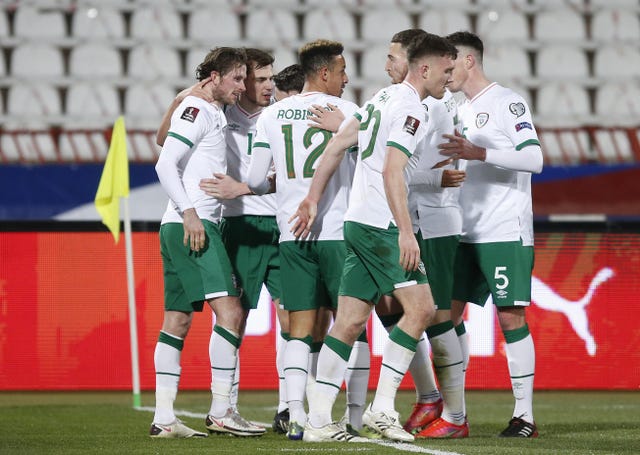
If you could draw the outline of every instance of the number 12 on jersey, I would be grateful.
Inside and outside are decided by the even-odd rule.
[[[332,136],[330,131],[314,127],[310,127],[306,129],[302,138],[302,144],[294,144],[294,124],[284,124],[281,126],[284,142],[286,170],[288,179],[296,179],[296,171],[295,163],[299,160],[304,160],[302,178],[312,178],[315,170],[314,166],[316,161],[322,154]],[[321,142],[313,147],[314,136],[321,135]]]

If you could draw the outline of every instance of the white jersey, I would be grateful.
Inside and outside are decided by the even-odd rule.
[[[256,122],[262,110],[251,115],[237,104],[226,106],[225,111],[227,122],[226,138],[227,142],[227,174],[240,182],[246,182],[250,160],[251,147],[256,130]],[[246,195],[233,199],[223,201],[223,216],[227,217],[247,215],[276,216],[276,199],[275,194],[266,194],[261,196],[253,195]]]
[[[356,115],[360,122],[360,130],[358,134],[359,151],[349,205],[345,220],[352,221],[386,230],[391,223],[396,224],[387,200],[382,173],[388,146],[396,147],[411,157],[419,141],[425,134],[426,113],[417,91],[410,84],[403,82],[382,89],[359,109]]]
[[[220,220],[222,206],[218,200],[205,194],[198,186],[201,179],[210,177],[214,173],[226,173],[226,147],[225,134],[226,120],[222,110],[215,105],[193,96],[188,96],[181,102],[172,115],[168,137],[174,138],[189,146],[189,150],[181,157],[177,163],[179,182],[161,182],[165,190],[170,195],[176,191],[181,192],[186,192],[186,196],[201,219],[216,222]],[[178,222],[183,223],[183,210],[188,207],[179,207],[179,203],[170,198],[167,209],[164,214],[161,223]],[[170,154],[174,152],[171,145],[176,143],[171,141],[162,148],[161,154]]]
[[[466,177],[460,196],[460,201],[463,217],[463,230],[461,241],[471,243],[501,242],[522,240],[524,245],[533,245],[533,222],[531,198],[531,174],[502,168],[480,161],[468,161],[466,169]],[[528,105],[522,97],[508,88],[492,83],[472,99],[467,101],[459,107],[459,113],[463,126],[463,135],[475,145],[489,149],[517,152],[528,146],[540,145]]]
[[[441,184],[443,169],[455,169],[456,162],[436,169],[432,169],[434,165],[448,158],[440,154],[438,144],[447,141],[442,136],[446,134],[453,134],[458,123],[457,110],[457,105],[452,93],[447,89],[444,96],[441,100],[430,97],[425,98],[422,102],[427,108],[428,121],[426,127],[427,131],[425,137],[418,143],[415,154],[409,161],[407,168],[407,175],[409,183],[409,208],[415,232],[420,230],[422,237],[426,239],[455,235],[460,235],[462,227],[462,217],[458,201],[460,188],[451,187],[443,188]],[[428,184],[422,176],[426,176],[430,180]]]
[[[286,98],[264,109],[258,120],[252,153],[271,153],[276,171],[277,219],[281,234],[280,242],[296,240],[290,230],[289,220],[309,190],[313,175],[323,151],[332,136],[332,132],[309,126],[308,108],[315,104],[323,106],[330,104],[336,105],[348,118],[358,109],[354,103],[327,94],[316,92],[308,92]],[[347,207],[352,177],[352,168],[346,155],[342,162],[328,183],[324,194],[318,205],[318,214],[308,240],[342,240],[344,216]]]

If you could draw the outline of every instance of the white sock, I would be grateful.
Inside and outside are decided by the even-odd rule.
[[[308,396],[315,385],[317,372],[317,366],[319,354],[319,350],[318,352],[310,352],[309,354],[308,371],[306,384],[305,389],[305,395]]]
[[[240,357],[238,350],[237,357],[236,367],[232,387],[230,393],[230,407],[236,411],[238,410],[239,381],[240,383]]]
[[[182,347],[184,340],[164,332],[160,332],[160,336],[155,348],[154,355],[154,361],[156,376],[156,386],[155,395],[156,401],[155,412],[153,422],[159,424],[168,424],[173,423],[176,419],[174,412],[173,405],[177,395],[178,387],[181,371],[180,360]]]
[[[290,422],[296,422],[302,426],[306,421],[306,414],[304,408],[305,391],[306,387],[309,361],[310,345],[304,341],[295,338],[288,341],[285,352],[284,370],[287,394],[287,399],[290,415]]]
[[[316,379],[316,384],[312,392],[308,397],[309,405],[309,422],[313,427],[318,428],[322,427],[332,422],[332,409],[343,382],[351,349],[351,347],[343,342],[328,335],[320,352],[318,360],[318,371]]]
[[[240,338],[229,330],[217,325],[215,325],[210,338],[209,353],[211,365],[212,381],[211,385],[212,397],[212,401],[209,414],[217,418],[223,417],[231,406],[230,399],[231,391],[234,380],[237,361],[237,354],[240,343]]]
[[[426,335],[423,335],[418,342],[415,355],[412,360],[408,369],[413,379],[416,390],[416,403],[432,403],[437,401],[441,398],[436,382],[432,365],[429,346]]]
[[[433,362],[443,398],[443,407],[442,418],[448,422],[459,425],[463,424],[465,419],[464,408],[463,361],[459,342],[452,323],[450,321],[429,328],[428,333],[432,334],[431,330],[434,328],[446,331],[429,337],[433,352]]]
[[[369,343],[361,341],[356,341],[352,349],[348,362],[345,376],[347,403],[347,414],[349,422],[354,429],[359,430],[362,428],[362,416],[365,406],[368,386],[370,367],[370,358]]]
[[[276,355],[276,367],[279,379],[278,384],[278,390],[279,400],[277,412],[279,413],[283,411],[288,408],[286,397],[286,384],[284,374],[284,353],[286,349],[287,340],[282,336],[281,332],[277,340]]]
[[[530,423],[534,423],[533,408],[532,409],[533,395],[533,387],[535,368],[535,351],[533,339],[529,333],[527,336],[515,342],[506,343],[505,347],[515,403],[513,417],[518,417]]]
[[[455,328],[456,332],[460,346],[463,359],[463,374],[462,378],[463,382],[463,389],[465,388],[466,378],[466,373],[469,363],[470,359],[469,348],[469,336],[467,332],[463,321],[457,326]],[[463,411],[466,417],[466,401],[463,395]]]
[[[375,412],[390,410],[395,410],[394,402],[397,390],[413,358],[418,340],[411,337],[396,326],[391,332],[383,352],[382,363],[377,389],[370,409]]]

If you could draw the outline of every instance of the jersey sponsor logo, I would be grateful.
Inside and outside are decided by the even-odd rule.
[[[420,120],[417,119],[411,116],[407,116],[405,123],[402,130],[414,136],[420,124]]]
[[[241,127],[239,124],[235,123],[228,123],[227,126],[228,130],[231,131],[238,131],[242,128]]]
[[[180,118],[184,120],[188,121],[192,123],[194,122],[199,112],[199,109],[195,107],[187,107],[182,114]]]
[[[526,111],[524,104],[521,102],[517,102],[519,103],[511,103],[509,106],[509,110],[514,116],[518,117],[522,116]]]
[[[532,130],[533,129],[531,124],[527,122],[522,122],[517,124],[516,123],[515,128],[516,132],[518,132],[525,128],[528,129]]]
[[[489,119],[489,114],[487,113],[481,112],[483,113],[478,113],[476,117],[476,126],[477,128],[481,128],[486,125]]]

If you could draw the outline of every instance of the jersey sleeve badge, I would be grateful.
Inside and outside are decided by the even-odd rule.
[[[521,101],[516,103],[511,103],[509,106],[509,110],[514,116],[518,117],[522,116],[525,112],[526,110],[524,105]]]
[[[192,123],[194,122],[199,112],[199,109],[195,107],[187,107],[182,114],[180,118],[181,119],[188,121]]]
[[[403,127],[402,130],[414,136],[420,124],[420,120],[417,119],[411,116],[407,116]]]

